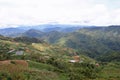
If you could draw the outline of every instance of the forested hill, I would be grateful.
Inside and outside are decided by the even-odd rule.
[[[120,40],[119,42],[120,36],[119,27],[110,27],[102,28],[104,27],[100,27],[98,28],[87,28],[81,29],[71,33],[63,34],[65,33],[60,33],[57,31],[53,31],[46,34],[41,37],[38,35],[35,37],[29,37],[25,36],[14,38],[5,37],[1,35],[0,36],[0,67],[0,80],[19,80],[17,79],[24,80],[120,80],[120,61]],[[55,45],[51,45],[43,41],[43,39],[47,41],[52,44],[57,44]],[[31,30],[33,31],[30,32],[34,33],[34,31],[35,31],[36,34],[36,30]],[[37,29],[37,35],[39,32]],[[69,47],[64,47],[64,46],[68,46]],[[75,61],[76,62],[71,62],[71,61]],[[94,58],[89,58],[92,57]],[[99,60],[101,61],[96,61]]]
[[[23,35],[21,36],[33,37],[41,39],[51,44],[53,44],[61,46],[73,48],[77,50],[80,54],[84,54],[90,56],[90,57],[100,59],[98,60],[110,61],[115,59],[116,60],[120,60],[116,57],[120,57],[117,55],[119,55],[120,49],[120,26],[111,26],[107,27],[97,27],[83,28],[73,32],[69,33],[63,33],[56,31],[47,32],[47,33],[36,30],[28,30],[27,32],[23,33]],[[107,59],[109,54],[110,54],[109,59],[110,57],[110,60],[105,60]],[[112,58],[111,60],[111,55],[112,57],[114,54],[114,59]],[[104,55],[104,60],[103,58]]]
[[[44,42],[44,41],[51,44],[58,45],[62,47],[69,47],[75,49],[76,49],[77,52],[79,52],[79,54],[83,54],[99,60],[108,61],[115,60],[120,61],[119,55],[120,49],[120,26],[111,26],[107,27],[92,27],[82,28],[73,32],[67,33],[65,33],[57,31],[43,32],[35,29],[31,29],[26,31],[21,34],[16,38],[14,38],[14,40],[19,41],[33,42],[34,41],[28,41],[33,39],[32,38],[37,42]],[[30,38],[32,39],[29,39]]]
[[[73,32],[59,39],[57,43],[59,45],[70,47],[78,50],[81,54],[85,54],[92,57],[96,58],[102,56],[104,53],[104,57],[106,54],[106,56],[110,54],[113,55],[112,53],[116,53],[117,54],[113,57],[118,57],[119,53],[117,52],[120,52],[120,27],[118,26],[112,26],[108,27],[101,27],[87,28],[81,29],[75,32]]]

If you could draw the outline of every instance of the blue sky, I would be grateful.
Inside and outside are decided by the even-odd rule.
[[[53,24],[59,23],[60,24],[71,24],[88,25],[95,25],[99,26],[114,25],[119,25],[120,23],[120,0],[0,0],[0,27],[4,27],[13,26],[15,27],[19,25],[35,25],[52,23]]]

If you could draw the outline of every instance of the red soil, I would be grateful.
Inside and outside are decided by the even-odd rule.
[[[27,61],[23,60],[6,60],[4,61],[0,61],[0,65],[4,65],[11,64],[16,63],[14,64],[19,65],[23,66],[28,67],[28,65]],[[12,62],[13,62],[14,63],[12,63]]]

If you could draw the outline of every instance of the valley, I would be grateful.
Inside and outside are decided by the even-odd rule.
[[[69,27],[65,30],[66,29],[61,29],[57,27],[49,29],[46,28],[41,31],[38,26],[38,29],[29,28],[31,29],[25,29],[24,27],[20,27],[12,29],[0,29],[0,80],[119,80],[120,78],[120,68],[119,70],[120,64],[120,28],[119,26],[97,27],[87,27],[82,28],[76,27]]]

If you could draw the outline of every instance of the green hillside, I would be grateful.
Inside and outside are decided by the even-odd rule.
[[[18,37],[13,39],[16,41],[22,42],[30,44],[35,42],[38,43],[46,42],[50,44],[59,46],[63,47],[67,47],[75,49],[75,51],[79,53],[79,55],[86,55],[93,58],[101,61],[120,61],[119,57],[120,47],[120,27],[118,26],[111,26],[107,27],[97,27],[83,28],[79,30],[69,33],[63,33],[56,31],[46,32],[42,32],[38,30],[32,29],[29,30],[22,34],[22,37]],[[108,60],[105,58],[110,58]],[[110,54],[110,56],[108,57],[107,56]],[[114,56],[114,59],[111,57]],[[114,55],[115,54],[117,55]]]
[[[95,60],[92,59],[83,55],[79,56],[83,59],[84,64],[87,64],[85,65],[82,65],[76,64],[76,66],[73,65],[73,63],[69,63],[69,60],[73,59],[74,54],[72,54],[76,51],[74,49],[50,45],[46,43],[37,43],[27,44],[20,42],[13,41],[15,40],[13,39],[9,40],[0,40],[0,65],[1,63],[0,72],[0,79],[2,80],[6,79],[9,80],[34,80],[62,80],[75,79],[76,75],[71,77],[69,76],[73,74],[68,72],[70,71],[68,70],[73,70],[74,73],[77,74],[76,69],[74,72],[75,67],[79,67],[77,65],[81,66],[82,70],[84,71],[82,67],[86,67],[87,70],[87,65],[92,66],[90,67],[94,66],[95,67]],[[18,50],[19,52],[21,51],[24,53],[22,54],[17,54]],[[80,75],[84,77],[89,75],[83,74],[82,75]],[[80,79],[82,77],[77,76],[78,78],[76,79]],[[92,79],[91,75],[88,77]],[[90,70],[93,70],[97,68],[95,68],[94,68]],[[3,37],[1,38],[7,38],[5,37],[1,36]],[[90,64],[91,63],[93,64]],[[11,72],[12,71],[14,72]],[[94,74],[94,71],[93,72]]]
[[[63,46],[68,47],[75,49],[77,49],[80,54],[85,54],[93,58],[98,58],[99,60],[99,56],[105,55],[103,56],[105,56],[110,54],[111,56],[115,54],[114,53],[118,54],[119,56],[120,48],[120,27],[98,27],[94,28],[87,28],[81,29],[75,32],[68,34],[67,35],[63,37],[56,41],[58,42],[56,43],[55,44]],[[118,58],[117,61],[120,61]]]
[[[75,32],[65,34],[54,31],[47,34],[41,38],[25,37],[10,38],[8,37],[0,36],[0,80],[119,80],[120,78],[119,74],[120,74],[119,69],[120,65],[119,60],[120,62],[119,50],[120,52],[120,40],[119,42],[120,36],[119,27],[113,28],[114,27],[104,28],[98,27],[100,28],[86,28],[78,30]],[[74,61],[79,55],[80,61],[78,62],[71,62],[69,61]],[[44,41],[47,41],[51,44],[49,44]]]

